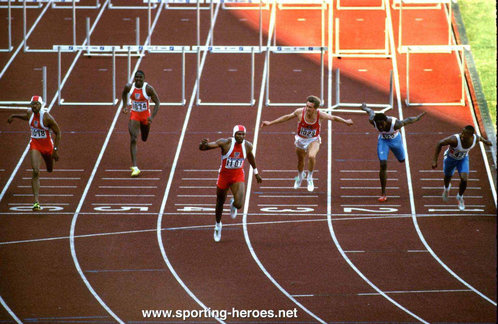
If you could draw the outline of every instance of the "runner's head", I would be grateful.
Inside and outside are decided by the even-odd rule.
[[[463,138],[469,138],[473,137],[473,136],[475,132],[475,128],[473,126],[469,125],[468,125],[464,127],[461,134]]]
[[[134,79],[135,85],[137,88],[141,88],[143,85],[145,79],[145,75],[143,71],[141,70],[137,70],[134,76]]]
[[[39,111],[43,108],[44,104],[44,102],[41,96],[36,96],[36,95],[31,98],[31,100],[30,105],[33,112],[35,113],[39,113]]]
[[[386,115],[382,113],[375,113],[374,117],[373,119],[375,123],[378,127],[379,129],[383,129],[386,125],[388,121],[388,119]]]
[[[316,96],[310,95],[312,96],[308,96],[306,104],[306,109],[313,109],[313,110],[318,108],[319,107],[321,102],[319,98]]]
[[[236,142],[240,144],[244,141],[246,133],[246,129],[245,126],[241,125],[235,125],[233,129],[233,137],[235,138]]]

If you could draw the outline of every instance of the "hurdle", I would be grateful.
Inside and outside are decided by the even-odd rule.
[[[48,102],[47,93],[47,68],[46,66],[42,66],[41,71],[42,69],[42,81],[41,79],[42,87],[42,98],[46,101],[44,102]],[[0,101],[0,105],[23,105],[30,104],[30,101]],[[2,109],[18,109],[23,107],[9,106],[2,106]]]
[[[342,6],[341,4],[341,0],[337,0],[336,5],[337,10],[385,10],[385,5],[384,0],[380,0],[381,3],[380,6]]]
[[[0,0],[0,3],[5,2],[9,3],[6,5],[0,5],[0,9],[10,9],[8,8],[17,9],[22,9],[24,5],[12,5],[11,2],[15,2],[15,0]],[[42,1],[36,1],[36,2],[32,0],[28,0],[29,2],[33,2],[38,4],[37,5],[33,5],[27,6],[26,7],[30,9],[38,9],[42,7],[43,6],[41,2]],[[19,0],[17,1],[21,2],[24,0]]]
[[[251,56],[250,97],[249,102],[202,102],[200,95],[200,88],[201,90],[200,81],[201,78],[200,73],[197,73],[197,84],[196,101],[196,105],[201,106],[213,105],[220,106],[253,106],[255,103],[254,87],[255,63],[255,53],[261,53],[258,46],[193,46],[193,49],[197,54],[199,58],[201,51],[206,51],[210,53],[243,54],[250,54]],[[199,61],[198,59],[197,70],[198,72],[200,70]]]
[[[465,105],[465,80],[464,67],[465,61],[464,50],[470,50],[470,45],[453,45],[451,46],[406,46],[402,49],[406,52],[407,61],[406,66],[406,95],[405,104],[408,106],[449,106],[458,105],[462,106]],[[453,53],[454,51],[459,67],[461,82],[461,96],[459,101],[455,102],[443,102],[421,103],[410,102],[410,54],[423,53],[421,54]]]
[[[266,95],[265,106],[302,106],[304,102],[296,103],[283,103],[285,102],[272,103],[270,99],[270,90],[269,86],[270,82],[270,53],[281,54],[308,54],[312,53],[321,55],[321,60],[320,69],[321,73],[320,80],[320,97],[322,100],[322,106],[324,101],[324,54],[328,47],[320,46],[297,47],[291,46],[270,46],[266,51],[268,65],[266,79]]]
[[[347,103],[341,102],[340,95],[340,69],[336,69],[335,78],[336,78],[335,89],[335,99],[336,101],[334,105],[327,109],[323,109],[323,111],[336,112],[361,113],[365,113],[361,110],[349,108],[361,108],[362,103]],[[393,72],[391,69],[390,73],[390,77],[389,98],[388,96],[389,104],[367,103],[367,106],[373,108],[380,108],[376,111],[382,113],[393,108],[393,102],[394,104],[393,95]]]
[[[440,10],[444,3],[444,8],[449,7],[445,12],[448,25],[448,40],[447,44],[439,44],[449,46],[453,45],[451,35],[452,37],[452,28],[451,23],[452,11],[451,0],[398,0],[399,4],[399,15],[398,22],[399,20],[398,49],[398,53],[406,53],[407,46],[403,45],[402,40],[402,22],[403,10],[407,10],[407,7],[403,7],[403,4],[433,4],[433,6],[422,6],[408,7],[409,9],[414,10]],[[421,44],[411,44],[411,46],[431,46],[433,45]]]
[[[116,63],[115,59],[116,55],[116,50],[120,50],[120,46],[92,46],[80,45],[76,46],[70,45],[53,45],[54,50],[57,50],[58,56],[58,103],[60,106],[65,105],[77,105],[84,106],[88,105],[95,106],[114,105],[119,101],[116,97]],[[108,102],[66,102],[62,97],[61,74],[62,74],[61,67],[61,59],[62,53],[72,53],[80,51],[88,51],[87,47],[91,47],[91,51],[96,52],[111,52],[112,54],[112,97],[112,101]]]
[[[55,9],[70,9],[73,7],[69,6],[57,5],[57,3],[69,3],[73,1],[74,0],[54,0],[52,3],[52,8]],[[100,5],[99,0],[95,0],[96,4],[92,6],[90,5],[83,5],[77,6],[77,9],[96,9],[100,8],[101,4]],[[81,0],[76,0],[74,1],[78,2]]]
[[[338,17],[334,19],[330,18],[330,23],[334,22],[334,50],[332,54],[335,57],[372,58],[392,58],[392,52],[389,45],[389,31],[387,15],[384,22],[384,44],[383,48],[365,49],[342,49],[340,46],[340,21]],[[337,6],[338,10],[380,10],[385,11],[386,6],[384,0],[382,0],[380,6],[359,6],[355,7],[349,6],[340,6],[340,0],[337,0]]]
[[[8,43],[7,48],[0,48],[0,52],[11,52],[13,48],[12,43],[12,15],[11,11],[12,9],[11,0],[7,0],[8,4],[6,8],[8,9],[8,29],[7,27]],[[0,0],[0,2],[5,2],[5,0]]]
[[[323,10],[327,8],[327,3],[330,1],[324,0],[275,0],[277,5],[278,9],[283,10],[314,10],[319,9]]]
[[[180,101],[176,102],[161,102],[160,105],[169,106],[184,106],[186,102],[186,94],[185,85],[186,81],[185,54],[188,53],[195,53],[195,51],[191,51],[190,46],[180,46],[165,45],[161,46],[148,46],[144,48],[151,54],[157,53],[161,54],[168,53],[168,54],[175,53],[182,55],[182,97]],[[128,73],[129,77],[128,80],[132,78],[129,71]]]

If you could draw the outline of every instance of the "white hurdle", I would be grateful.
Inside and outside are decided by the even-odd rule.
[[[8,40],[7,48],[0,48],[0,52],[11,52],[13,48],[12,43],[12,17],[11,8],[12,10],[11,0],[7,0],[8,4],[6,8],[8,9],[8,18],[7,16],[8,22],[8,26],[7,30]],[[6,0],[0,0],[0,2],[4,2]],[[0,6],[0,8],[3,8],[5,6]]]
[[[344,112],[353,113],[365,113],[361,110],[357,109],[350,109],[353,108],[361,108],[362,103],[347,103],[341,102],[340,95],[340,69],[336,69],[336,79],[335,88],[336,92],[335,95],[336,103],[332,107],[328,109],[324,109],[324,111]],[[393,71],[390,71],[390,78],[389,99],[388,97],[389,103],[387,104],[371,103],[367,103],[367,106],[373,108],[379,108],[376,112],[384,112],[393,108]]]
[[[322,103],[323,105],[324,91],[324,55],[327,50],[327,47],[321,46],[303,46],[299,47],[291,46],[271,46],[265,50],[267,50],[267,58],[268,66],[267,70],[266,95],[265,106],[301,106],[304,104],[302,102],[298,103],[275,102],[271,102],[270,97],[270,86],[269,88],[270,80],[270,53],[281,54],[296,54],[311,53],[320,54],[321,58],[320,69],[321,73],[320,80],[320,98],[322,98]]]
[[[31,101],[22,100],[24,101],[0,101],[0,105],[8,105],[6,106],[1,106],[2,109],[23,109],[26,107],[10,106],[11,105],[29,105]],[[47,68],[46,66],[42,66],[41,71],[42,69],[42,77],[41,81],[42,85],[42,98],[46,101],[44,102],[48,102],[47,93]]]
[[[442,106],[465,105],[465,77],[464,72],[465,56],[463,52],[465,50],[470,50],[470,45],[452,45],[450,46],[404,46],[403,49],[406,54],[407,61],[406,64],[406,97],[405,102],[407,106]],[[410,101],[410,55],[415,53],[429,54],[446,53],[444,54],[455,53],[455,55],[459,68],[461,80],[461,96],[459,101],[453,102],[442,102],[422,103],[418,103]]]
[[[200,106],[205,105],[228,106],[253,106],[255,103],[254,85],[255,71],[255,53],[261,53],[259,46],[194,46],[193,49],[199,56],[201,51],[206,51],[210,53],[242,54],[251,54],[250,96],[249,102],[202,102],[200,95],[201,84],[200,83],[200,76],[197,72],[197,81],[196,104]],[[200,67],[198,64],[197,71],[199,71]]]

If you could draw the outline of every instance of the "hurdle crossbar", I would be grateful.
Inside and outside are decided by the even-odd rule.
[[[324,55],[326,50],[327,52],[327,47],[321,46],[302,46],[298,47],[290,46],[271,46],[266,49],[268,67],[266,71],[267,75],[266,90],[266,95],[265,106],[303,106],[303,102],[297,103],[271,102],[270,97],[270,53],[281,54],[301,54],[312,53],[321,55],[321,60],[320,69],[321,73],[320,80],[320,97],[322,100],[322,106],[324,101]]]
[[[324,109],[324,111],[344,112],[353,113],[365,113],[361,110],[357,109],[349,109],[352,108],[361,108],[362,103],[347,103],[341,102],[340,95],[340,69],[336,69],[336,80],[335,87],[336,97],[335,95],[336,103],[332,107],[328,109]],[[382,113],[393,108],[393,102],[394,104],[393,95],[393,72],[391,69],[390,74],[390,82],[388,104],[371,103],[367,103],[367,107],[379,108],[377,111]]]
[[[197,82],[196,105],[203,106],[211,105],[222,106],[253,106],[255,103],[254,83],[255,75],[255,53],[261,53],[260,46],[194,46],[193,50],[197,52],[199,57],[202,50],[213,54],[217,53],[232,54],[251,54],[250,98],[249,102],[202,102],[200,96],[200,92],[201,86],[199,73],[197,76]],[[199,65],[197,68],[200,69]]]
[[[425,10],[435,9],[436,10],[445,9],[447,4],[448,9],[445,12],[447,22],[448,38],[448,42],[445,44],[437,44],[440,45],[445,45],[449,46],[454,45],[452,42],[452,28],[451,23],[452,11],[451,0],[399,0],[398,31],[398,53],[406,53],[407,46],[403,45],[402,38],[403,12],[407,7],[403,7],[403,4],[436,4],[439,6],[409,7],[408,8],[412,9]],[[409,46],[428,46],[430,45],[424,44],[412,44]],[[440,5],[444,4],[444,6]]]
[[[465,78],[464,71],[465,57],[463,51],[466,50],[470,50],[470,45],[452,45],[450,46],[405,46],[406,56],[407,60],[406,65],[406,95],[405,104],[408,106],[444,106],[465,105]],[[410,101],[410,54],[420,53],[422,54],[453,53],[454,52],[458,63],[461,80],[461,96],[459,101],[455,102],[442,102],[422,103],[418,103]]]
[[[73,0],[53,0],[52,3],[52,9],[72,9],[72,7],[70,6],[58,5],[58,3],[68,3],[72,1]],[[82,5],[76,6],[76,9],[96,9],[100,8],[101,4],[100,5],[99,0],[95,0],[96,4],[94,5]],[[80,0],[76,0],[76,2],[80,2]]]

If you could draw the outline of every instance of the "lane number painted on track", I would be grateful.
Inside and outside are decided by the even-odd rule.
[[[266,207],[259,209],[263,212],[276,213],[307,213],[312,212],[315,210],[313,208],[305,207],[298,207],[294,209],[287,208],[281,209],[276,208],[278,207]]]
[[[210,212],[215,211],[215,208],[207,207],[190,206],[186,206],[180,209],[177,209],[177,211],[182,212]]]
[[[30,212],[32,211],[32,206],[15,206],[8,208],[13,211]],[[48,211],[52,212],[59,211],[63,210],[63,207],[57,206],[42,206],[43,210],[42,208],[41,212]]]
[[[378,209],[368,209],[364,208],[348,207],[344,207],[344,212],[346,213],[350,213],[354,211],[359,211],[373,213],[393,213],[398,211],[399,210],[395,208],[381,207]]]
[[[100,206],[98,207],[94,207],[94,210],[99,211],[115,212],[118,211],[141,211],[145,212],[148,211],[148,207],[144,206],[120,206],[119,208],[108,206]]]

